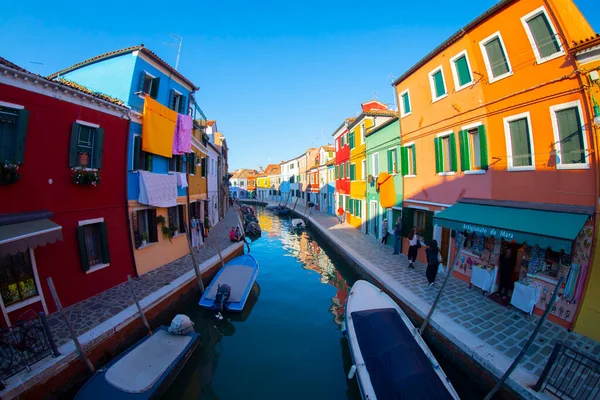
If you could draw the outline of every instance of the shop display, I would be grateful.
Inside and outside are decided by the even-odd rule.
[[[510,304],[527,313],[531,314],[535,305],[541,299],[542,286],[540,283],[529,278],[525,278],[520,281],[515,282]]]

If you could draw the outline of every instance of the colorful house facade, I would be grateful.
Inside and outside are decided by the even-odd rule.
[[[335,148],[335,176],[336,180],[335,187],[335,200],[336,202],[334,206],[337,216],[337,211],[340,206],[343,209],[346,216],[348,214],[348,210],[350,194],[350,177],[349,172],[350,148],[348,138],[348,125],[353,122],[355,118],[348,118],[338,127],[332,135],[333,137]]]
[[[63,306],[72,305],[127,280],[127,275],[135,275],[127,218],[125,163],[127,151],[126,143],[129,127],[129,110],[121,100],[97,93],[72,82],[56,82],[31,73],[0,57],[0,195],[0,327],[4,328],[22,319],[27,319],[42,311],[49,313],[57,311],[46,280],[51,277]]]
[[[265,173],[267,176],[268,183],[269,185],[266,200],[277,201],[281,201],[281,192],[280,188],[281,182],[281,178],[280,174],[281,168],[279,164],[269,164],[265,169]]]
[[[426,243],[435,238],[440,245],[444,262],[449,266],[458,245],[464,238],[466,245],[459,256],[454,276],[469,282],[479,264],[497,266],[499,254],[509,247],[518,255],[510,274],[510,289],[529,293],[553,291],[559,276],[570,277],[574,285],[564,288],[560,303],[549,315],[550,320],[568,328],[573,325],[590,263],[589,245],[584,252],[574,250],[581,240],[593,240],[597,192],[595,181],[597,167],[587,95],[582,88],[575,61],[568,53],[569,42],[593,35],[590,25],[570,0],[506,1],[499,3],[467,25],[431,52],[394,82],[399,104],[404,177],[403,223],[405,231],[415,226]],[[542,313],[546,304],[540,297],[533,308],[536,313]]]

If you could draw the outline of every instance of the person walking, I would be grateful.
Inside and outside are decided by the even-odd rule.
[[[382,227],[381,238],[382,236],[381,243],[385,245],[387,243],[388,231],[388,223],[387,219],[384,219],[383,222]]]
[[[337,212],[339,221],[340,223],[344,222],[345,218],[345,214],[343,209],[341,205],[338,208]]]
[[[426,276],[429,283],[428,284],[429,287],[433,286],[438,272],[438,267],[441,261],[442,261],[442,257],[436,240],[432,240],[429,246],[427,247],[426,252],[427,261]]]
[[[500,278],[498,294],[502,297],[503,300],[506,300],[508,296],[509,286],[511,278],[511,274],[514,268],[516,259],[513,256],[513,249],[510,247],[506,247],[505,250],[499,259],[499,272]]]
[[[402,226],[401,217],[398,217],[394,228],[394,250],[393,255],[398,255],[400,251],[400,244],[402,232]]]
[[[408,236],[410,246],[408,252],[409,266],[407,267],[414,270],[414,263],[418,255],[418,250],[421,246],[420,241],[419,241],[416,228],[413,228]]]

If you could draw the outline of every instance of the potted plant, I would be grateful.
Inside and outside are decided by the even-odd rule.
[[[148,238],[148,232],[142,232],[141,237],[141,244],[142,246],[146,246]]]
[[[19,167],[19,163],[14,163],[4,162],[0,164],[0,185],[5,184],[9,184],[17,182],[20,178],[20,174],[18,173]]]
[[[87,170],[82,168],[76,167],[78,168],[72,168],[72,183],[79,185],[84,185],[97,186],[101,180],[99,171],[95,170]]]

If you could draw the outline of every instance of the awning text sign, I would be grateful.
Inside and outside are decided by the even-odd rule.
[[[469,232],[473,232],[487,236],[500,237],[507,240],[511,240],[511,241],[515,239],[515,234],[512,232],[507,230],[475,225],[464,223],[463,226],[463,230]]]

